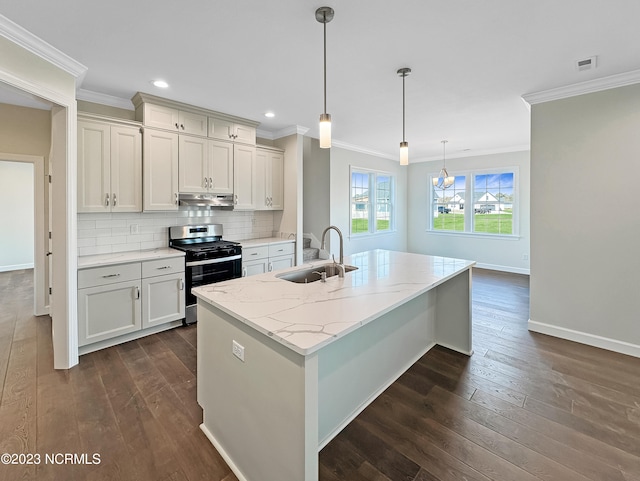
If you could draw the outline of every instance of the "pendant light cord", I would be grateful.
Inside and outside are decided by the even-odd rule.
[[[406,75],[403,74],[402,78],[403,80],[403,98],[402,102],[403,106],[403,142],[405,142],[405,79]]]
[[[327,111],[326,101],[327,95],[327,91],[326,87],[327,83],[327,58],[326,35],[326,28],[327,24],[326,17],[326,13],[323,13],[324,23],[323,21],[324,43],[324,112],[326,115]]]

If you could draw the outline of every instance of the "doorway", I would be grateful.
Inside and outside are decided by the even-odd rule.
[[[7,270],[34,267],[34,304],[33,315],[38,316],[49,314],[49,271],[47,259],[48,223],[48,210],[44,202],[48,203],[48,186],[45,175],[44,157],[40,156],[5,153],[0,152],[0,168],[4,174],[1,182],[8,184],[1,190],[6,197],[0,206],[6,206],[3,215],[3,227],[7,229],[6,242],[13,245],[2,245],[3,256],[0,260],[0,270]],[[29,187],[24,185],[28,177],[32,183],[27,194],[14,190]],[[11,253],[17,253],[13,258],[18,260],[11,263],[10,258]],[[31,175],[27,175],[26,167],[31,167]],[[27,255],[26,249],[31,250],[31,256]]]

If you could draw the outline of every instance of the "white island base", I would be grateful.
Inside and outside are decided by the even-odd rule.
[[[270,274],[198,288],[198,401],[204,412],[201,428],[231,468],[240,481],[316,481],[318,477],[318,452],[371,402],[436,343],[471,356],[471,261],[385,251],[372,251],[352,256],[346,261],[360,268],[343,278],[329,278],[326,283],[294,284]],[[243,362],[231,352],[234,341],[245,349]]]

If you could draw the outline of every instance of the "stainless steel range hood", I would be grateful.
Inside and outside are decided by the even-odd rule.
[[[224,195],[210,194],[193,194],[179,193],[179,204],[182,206],[207,207],[212,208],[233,208],[233,194]]]

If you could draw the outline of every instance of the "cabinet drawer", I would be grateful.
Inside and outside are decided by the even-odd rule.
[[[185,271],[185,257],[173,257],[171,258],[166,258],[142,262],[142,278],[154,277],[156,276],[176,273]]]
[[[139,280],[141,275],[141,262],[132,263],[92,268],[84,269],[78,271],[78,288],[85,288],[106,285],[124,281]]]
[[[269,258],[273,257],[286,255],[290,255],[295,253],[295,243],[280,243],[278,244],[271,244],[267,247],[269,247]]]
[[[242,248],[242,257],[243,261],[248,261],[265,258],[269,256],[269,246],[260,246],[256,247]]]

